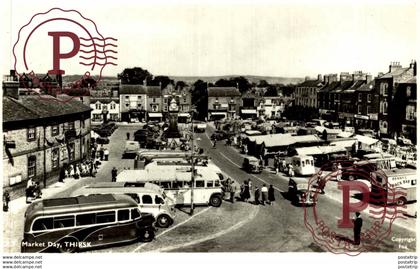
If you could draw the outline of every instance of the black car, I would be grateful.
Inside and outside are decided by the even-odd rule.
[[[223,140],[229,137],[228,136],[228,135],[226,131],[216,130],[218,131],[216,131],[211,135],[211,139],[214,140]]]

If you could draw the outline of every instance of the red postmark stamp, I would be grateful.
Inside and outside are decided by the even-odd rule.
[[[308,184],[308,191],[315,188],[315,199],[317,203],[312,207],[304,207],[304,221],[305,225],[318,245],[331,252],[337,254],[358,255],[363,252],[379,250],[381,242],[390,236],[393,223],[397,218],[403,218],[405,205],[401,202],[406,194],[405,189],[390,181],[387,171],[378,169],[374,164],[367,163],[339,162],[325,164],[319,172],[310,178]],[[330,192],[334,192],[337,206],[332,206],[324,201],[330,197],[322,197],[326,185],[330,185],[325,192],[325,196],[333,196]]]
[[[102,78],[104,69],[110,65],[117,65],[117,47],[115,38],[102,35],[94,21],[83,16],[78,10],[64,10],[60,8],[52,8],[46,12],[34,14],[29,22],[20,28],[17,39],[13,47],[14,68],[18,76],[22,87],[35,92],[55,95],[72,91],[77,93],[68,98],[60,99],[64,102],[68,101],[77,96],[87,95],[82,90],[91,83],[96,85]],[[82,76],[63,85],[63,82],[53,83],[40,77],[37,73],[61,79],[64,74],[83,74]]]

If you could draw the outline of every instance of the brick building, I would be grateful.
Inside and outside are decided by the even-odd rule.
[[[121,121],[132,122],[139,122],[146,120],[147,114],[146,116],[147,100],[147,89],[145,85],[136,84],[136,85],[121,84],[119,92],[119,101],[120,107]]]
[[[9,190],[23,190],[26,186],[26,181],[30,178],[47,184],[47,179],[57,174],[63,165],[80,161],[88,156],[90,147],[90,117],[91,109],[77,100],[63,101],[69,99],[69,96],[54,97],[49,95],[19,95],[19,84],[9,83],[3,83],[3,135],[4,139],[3,156],[3,186]]]
[[[318,78],[315,80],[313,80],[306,78],[306,80],[300,84],[296,86],[293,97],[294,97],[296,106],[308,107],[314,108],[318,108],[318,93],[323,86],[324,86],[324,82],[322,79],[322,75],[318,75]]]
[[[226,118],[227,119],[231,119],[235,118],[239,115],[239,111],[241,100],[241,95],[238,88],[233,87],[208,87],[208,119],[213,120]]]

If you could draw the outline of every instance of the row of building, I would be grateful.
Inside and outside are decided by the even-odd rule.
[[[416,139],[416,62],[412,61],[408,67],[402,67],[400,63],[396,62],[391,63],[387,73],[380,73],[374,78],[368,74],[358,71],[352,74],[344,72],[339,75],[335,74],[319,75],[317,79],[312,80],[308,79],[296,86],[294,94],[294,105],[319,109],[320,116],[324,119],[331,121],[338,122],[343,126],[353,126],[359,129],[364,128],[378,130],[381,136],[394,138],[400,136],[410,138],[414,143]]]

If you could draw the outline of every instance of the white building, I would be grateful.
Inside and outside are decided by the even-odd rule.
[[[119,98],[117,97],[94,97],[96,98],[91,98],[90,106],[92,109],[91,114],[91,118],[92,124],[99,124],[103,123],[104,117],[104,113],[106,116],[108,121],[119,121],[120,119],[120,115]]]

